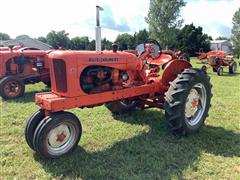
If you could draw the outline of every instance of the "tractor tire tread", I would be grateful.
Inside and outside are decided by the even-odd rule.
[[[165,94],[165,101],[164,105],[165,113],[165,119],[170,128],[175,135],[185,135],[190,134],[196,131],[197,130],[188,129],[188,128],[184,123],[185,116],[184,113],[180,113],[180,112],[184,112],[185,106],[184,107],[185,102],[183,102],[182,98],[186,96],[186,94],[191,88],[189,84],[193,84],[195,80],[203,82],[207,87],[209,92],[208,93],[208,102],[209,102],[208,106],[205,111],[201,126],[203,125],[204,121],[208,114],[208,110],[210,106],[210,101],[212,96],[211,92],[211,88],[210,79],[203,71],[199,69],[192,68],[190,69],[186,69],[179,75],[177,77],[170,85],[169,89]],[[181,80],[180,77],[184,77]]]

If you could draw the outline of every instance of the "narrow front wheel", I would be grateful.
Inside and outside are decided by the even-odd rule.
[[[35,150],[33,144],[33,139],[34,133],[38,125],[43,119],[45,115],[44,114],[44,110],[40,109],[41,110],[36,111],[29,119],[27,122],[25,129],[25,138],[27,143],[31,149]]]
[[[54,113],[49,116],[45,117],[37,127],[35,131],[33,140],[34,148],[38,154],[45,158],[56,158],[67,154],[71,152],[77,145],[81,137],[82,132],[82,128],[81,124],[79,120],[74,114],[67,112],[57,112],[59,113]]]

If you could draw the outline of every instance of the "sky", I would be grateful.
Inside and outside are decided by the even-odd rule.
[[[7,33],[13,38],[14,38],[18,35],[26,34],[34,38],[41,36],[45,36],[52,30],[59,31],[64,30],[69,34],[70,38],[77,36],[88,36],[93,40],[95,37],[95,22],[96,10],[95,6],[99,5],[104,8],[100,15],[101,15],[102,37],[114,41],[119,33],[128,33],[133,34],[144,28],[148,29],[148,25],[145,21],[149,8],[149,0],[123,0],[119,1],[113,0],[35,0],[0,0],[0,32]],[[219,36],[224,36],[231,37],[232,19],[234,13],[240,6],[240,0],[184,0],[187,2],[186,6],[181,9],[181,14],[184,21],[183,25],[192,23],[196,26],[203,26],[203,32],[215,38]]]

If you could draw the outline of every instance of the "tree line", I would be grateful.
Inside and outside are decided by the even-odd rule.
[[[146,18],[146,22],[149,24],[149,28],[150,36],[151,37],[161,42],[164,48],[178,48],[192,55],[199,49],[203,49],[204,51],[208,50],[209,46],[209,42],[212,38],[206,34],[202,34],[202,28],[200,27],[195,28],[192,24],[185,26],[181,29],[184,19],[181,18],[181,8],[185,6],[187,2],[183,0],[151,0],[150,3],[148,15]],[[232,35],[230,39],[223,37],[219,37],[216,39],[223,40],[231,40],[233,44],[233,51],[238,57],[240,54],[240,8],[238,8],[234,15],[232,19],[233,26],[232,31]]]
[[[189,25],[185,25],[182,29],[178,30],[177,37],[176,41],[172,41],[169,45],[169,49],[179,49],[192,55],[200,49],[204,49],[207,52],[210,48],[210,42],[211,38],[207,35],[202,33],[202,27],[196,27],[192,24]],[[40,42],[46,43],[50,45],[56,49],[60,47],[64,49],[81,50],[95,50],[95,40],[91,40],[89,37],[85,36],[70,38],[68,33],[64,30],[60,31],[55,31],[53,30],[47,34],[46,37],[41,36],[37,38]],[[120,50],[135,49],[138,44],[145,43],[143,42],[151,37],[149,31],[145,29],[135,32],[133,35],[128,33],[119,34],[113,42],[108,40],[105,38],[102,39],[102,50],[108,50],[112,49],[112,44],[114,43],[118,44]],[[10,36],[4,33],[0,33],[0,39],[5,40],[9,40]],[[15,37],[17,38],[30,37],[27,35],[22,35]],[[160,47],[165,50],[164,46]],[[160,44],[161,46],[161,41]]]
[[[116,38],[114,42],[109,41],[106,38],[102,39],[102,49],[110,50],[112,43],[117,43],[119,47],[119,50],[134,49],[138,44],[142,43],[149,38],[157,40],[160,44],[162,49],[177,49],[187,53],[192,56],[201,49],[206,52],[210,50],[210,40],[212,40],[212,37],[208,35],[203,33],[203,29],[199,26],[197,27],[192,24],[188,24],[182,27],[183,20],[180,15],[180,9],[186,5],[186,3],[184,0],[151,0],[150,3],[149,12],[146,18],[145,17],[146,21],[149,25],[149,30],[144,29],[134,33],[133,35],[128,33],[119,34]],[[80,50],[95,50],[95,41],[86,36],[79,37],[69,38],[69,34],[65,30],[59,31],[55,31],[53,30],[47,34],[46,37],[38,37],[37,39],[52,46],[52,47],[57,48],[61,47],[65,49]],[[240,53],[240,8],[235,13],[232,20],[233,24],[231,41],[233,42],[233,50],[238,56]],[[4,33],[0,33],[0,40],[6,40],[11,39],[9,35]],[[225,39],[229,40],[228,38],[219,36],[217,39],[221,40]],[[28,35],[21,35],[16,38],[26,36]]]

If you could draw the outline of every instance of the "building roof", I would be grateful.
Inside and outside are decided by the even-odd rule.
[[[48,50],[53,48],[51,46],[36,39],[34,39],[27,37],[22,37],[24,38],[13,39],[15,40],[0,41],[0,45],[5,46],[13,45],[18,46],[24,46],[28,47],[35,48],[42,50]]]
[[[218,43],[218,44],[222,43],[229,42],[228,40],[214,40],[209,42],[214,43]]]

